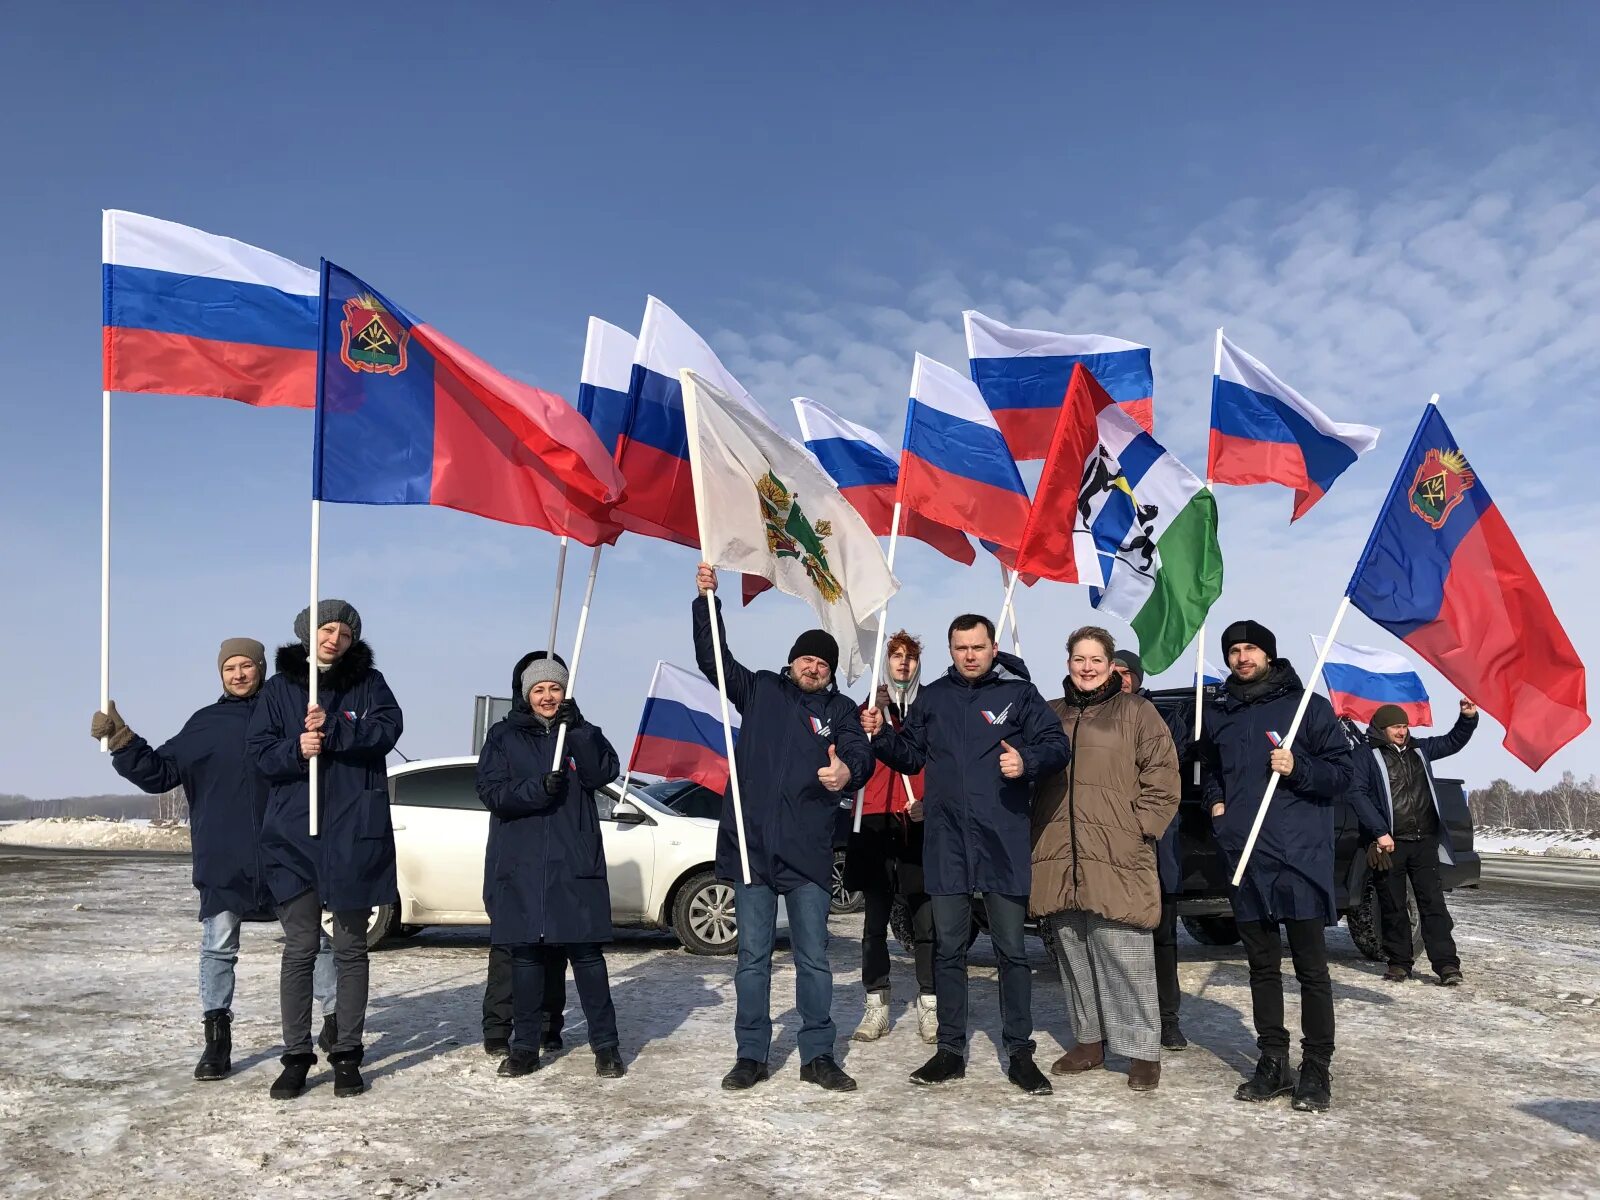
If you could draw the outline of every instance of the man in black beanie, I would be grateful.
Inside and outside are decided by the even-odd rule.
[[[1334,802],[1345,790],[1351,771],[1349,744],[1327,699],[1312,694],[1291,747],[1283,745],[1306,688],[1289,662],[1276,656],[1276,636],[1259,622],[1245,620],[1228,625],[1220,641],[1231,673],[1206,707],[1199,751],[1207,767],[1204,787],[1214,832],[1231,876],[1238,863],[1271,776],[1279,776],[1277,788],[1239,886],[1229,897],[1249,962],[1252,1005],[1260,1057],[1253,1077],[1237,1088],[1236,1099],[1263,1102],[1292,1092],[1294,1109],[1320,1113],[1331,1106],[1330,1064],[1334,1049],[1334,1007],[1323,930],[1338,921],[1334,885]],[[1280,926],[1286,929],[1294,968],[1301,990],[1302,1061],[1298,1075],[1290,1065],[1282,986]]]
[[[751,671],[737,662],[721,639],[722,670],[729,701],[743,716],[735,755],[751,881],[744,881],[730,788],[723,803],[715,868],[719,878],[734,883],[739,947],[735,977],[737,1059],[722,1082],[724,1090],[743,1091],[766,1079],[771,1033],[770,1000],[772,954],[779,898],[786,902],[796,974],[796,1004],[802,1023],[797,1035],[802,1080],[831,1091],[854,1091],[856,1082],[839,1067],[834,1056],[836,1035],[831,1017],[832,975],[827,956],[827,926],[833,865],[833,835],[842,800],[867,784],[875,763],[855,705],[834,683],[839,651],[833,636],[815,628],[799,635],[781,672]],[[693,626],[697,665],[714,685],[719,678],[712,622],[722,631],[721,608],[711,609],[718,580],[712,566],[702,563],[697,573]]]

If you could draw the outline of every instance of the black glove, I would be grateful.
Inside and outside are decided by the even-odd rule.
[[[552,798],[559,798],[565,794],[567,786],[566,774],[561,771],[551,771],[544,774],[542,783],[545,793]]]
[[[556,721],[559,725],[563,723],[573,730],[581,727],[586,723],[575,701],[569,698],[562,702],[556,713]]]

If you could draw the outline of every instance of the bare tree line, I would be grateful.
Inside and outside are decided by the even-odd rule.
[[[1488,787],[1471,790],[1468,798],[1474,824],[1527,829],[1600,829],[1600,785],[1594,775],[1580,782],[1568,770],[1557,784],[1541,791],[1515,788],[1505,779],[1494,780]]]

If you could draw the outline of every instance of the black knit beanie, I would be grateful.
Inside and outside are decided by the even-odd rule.
[[[1253,620],[1235,621],[1224,630],[1221,640],[1223,653],[1225,657],[1234,644],[1250,644],[1256,646],[1265,652],[1270,661],[1278,658],[1275,634],[1265,626]]]
[[[819,658],[826,662],[831,673],[837,673],[839,650],[835,638],[824,630],[818,629],[810,629],[799,635],[789,653],[788,660],[791,664],[798,658],[806,656]]]

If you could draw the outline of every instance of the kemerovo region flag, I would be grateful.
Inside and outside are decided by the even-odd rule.
[[[1211,491],[1099,387],[1092,388],[1100,442],[1086,464],[1078,496],[1079,563],[1089,559],[1082,535],[1092,539],[1106,585],[1091,592],[1094,606],[1128,621],[1135,630],[1147,674],[1153,677],[1171,665],[1194,638],[1222,590],[1223,574],[1216,505]]]
[[[807,601],[818,615],[820,624],[840,645],[840,669],[851,682],[861,674],[876,637],[869,621],[899,589],[878,541],[863,517],[845,499],[814,459],[748,404],[727,395],[690,370],[684,370],[681,382],[704,560],[717,567],[765,578],[781,591]]]

